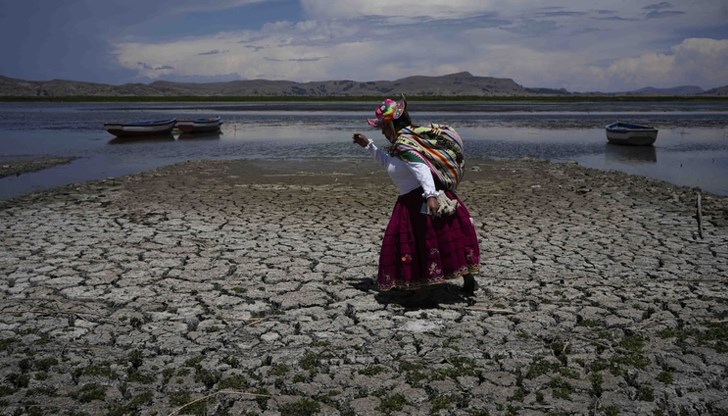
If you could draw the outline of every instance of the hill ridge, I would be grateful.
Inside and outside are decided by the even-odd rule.
[[[466,71],[438,76],[414,75],[394,80],[362,81],[340,80],[300,82],[293,81],[260,79],[202,83],[159,80],[148,83],[130,83],[119,85],[56,79],[48,81],[31,81],[11,78],[0,75],[0,97],[27,97],[31,98],[68,97],[273,97],[345,97],[368,96],[391,96],[403,93],[413,96],[434,96],[447,97],[470,96],[483,97],[562,96],[576,94],[561,88],[527,88],[508,78],[500,78],[474,75]],[[704,91],[701,87],[687,85],[670,88],[657,88],[649,87],[621,93],[588,93],[592,95],[682,96],[728,96],[728,85]]]

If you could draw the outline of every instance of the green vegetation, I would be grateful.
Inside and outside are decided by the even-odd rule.
[[[386,367],[379,365],[370,365],[363,369],[358,371],[358,373],[367,376],[373,376],[384,372],[388,372],[388,369]]]
[[[169,401],[170,405],[179,407],[186,406],[183,410],[181,414],[187,414],[198,415],[202,416],[207,414],[207,407],[206,400],[202,400],[198,402],[192,403],[193,399],[191,397],[190,393],[185,391],[181,391],[172,394]]]
[[[528,379],[533,379],[538,377],[542,375],[558,371],[561,367],[561,364],[556,362],[548,361],[542,357],[538,357],[530,364],[525,376]]]
[[[663,371],[657,376],[657,380],[665,384],[671,384],[674,382],[673,373],[670,371]]]
[[[476,365],[475,361],[469,358],[461,357],[449,357],[447,361],[449,365],[430,367],[421,362],[401,362],[398,369],[400,373],[404,373],[406,381],[413,387],[420,387],[429,381],[450,379],[454,379],[460,376],[477,376]]]
[[[654,390],[651,386],[647,386],[643,385],[638,388],[637,396],[638,400],[642,401],[646,401],[650,402],[654,401]]]
[[[287,374],[291,371],[291,369],[288,365],[282,364],[278,364],[274,366],[270,369],[270,374],[276,376],[283,376]]]
[[[388,395],[382,398],[381,399],[381,403],[376,409],[386,414],[390,414],[393,412],[397,412],[402,410],[407,403],[407,402],[404,396],[400,394],[395,394],[391,395]]]
[[[435,415],[439,415],[441,410],[451,410],[460,400],[457,396],[438,396],[431,400],[431,404],[432,406],[430,414]]]
[[[620,410],[617,406],[611,405],[604,408],[604,414],[607,416],[616,416],[620,414]]]
[[[233,375],[235,376],[228,377],[221,380],[218,385],[218,388],[223,389],[229,389],[242,390],[248,387],[248,383],[244,376],[240,375]]]
[[[87,403],[96,400],[104,400],[106,395],[106,388],[102,386],[94,384],[85,384],[78,392],[73,395],[76,399],[84,403]]]
[[[330,353],[326,352],[316,353],[308,350],[300,360],[299,364],[301,368],[308,371],[313,374],[319,371],[319,367],[321,366],[321,361],[331,357]]]
[[[559,377],[556,377],[549,382],[548,386],[552,388],[553,393],[554,397],[565,399],[569,399],[571,394],[574,392],[574,388],[571,384],[564,380]]]
[[[600,372],[592,372],[589,377],[591,384],[590,396],[591,395],[598,398],[602,396],[603,390],[602,386],[603,382],[603,377]]]
[[[0,351],[5,351],[9,349],[12,346],[19,343],[19,340],[15,338],[7,338],[5,339],[0,339]]]
[[[152,391],[148,391],[140,394],[132,398],[127,404],[123,405],[117,404],[110,406],[106,415],[109,416],[118,416],[134,414],[139,414],[139,411],[142,406],[149,404],[152,402],[154,395]]]

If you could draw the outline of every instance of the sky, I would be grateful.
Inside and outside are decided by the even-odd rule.
[[[299,81],[352,80],[361,82],[398,79],[415,75],[437,76],[466,71],[476,76],[509,78],[526,87],[563,88],[573,92],[621,92],[650,86],[659,88],[692,85],[707,89],[728,85],[728,0],[447,0],[122,0],[0,0],[0,76],[37,81],[57,79],[115,84],[156,81],[205,82],[258,79]]]

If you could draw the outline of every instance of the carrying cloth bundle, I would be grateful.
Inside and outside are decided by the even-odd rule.
[[[464,162],[464,154],[463,141],[457,132],[448,126],[434,123],[429,126],[411,126],[401,129],[398,133],[398,137],[390,150],[390,154],[406,161],[426,164],[430,169],[435,177],[450,191],[455,191],[462,177]]]

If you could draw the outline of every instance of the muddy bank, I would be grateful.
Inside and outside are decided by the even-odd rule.
[[[45,158],[0,160],[0,178],[8,176],[16,175],[43,170],[55,166],[69,163],[76,159],[71,157],[49,157]]]
[[[469,161],[467,176],[459,192],[471,211],[481,242],[482,271],[474,301],[461,297],[456,282],[439,288],[437,308],[414,310],[403,308],[404,294],[376,292],[373,286],[380,239],[396,196],[395,189],[371,161],[218,161],[185,163],[142,174],[62,188],[0,202],[0,225],[3,231],[0,253],[0,403],[3,414],[39,412],[43,414],[324,414],[333,415],[424,414],[489,415],[512,414],[716,414],[727,412],[728,324],[728,198],[702,194],[701,231],[698,227],[695,190],[624,174],[535,161]]]

